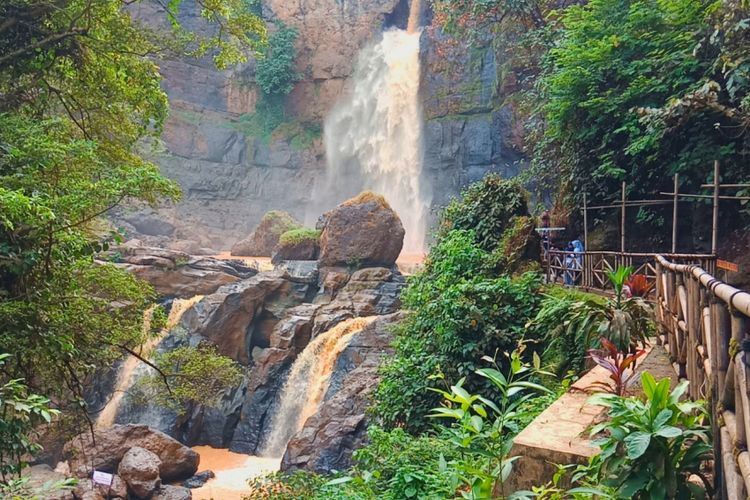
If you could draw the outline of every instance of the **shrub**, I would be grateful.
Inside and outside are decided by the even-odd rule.
[[[596,480],[605,486],[617,489],[617,498],[645,499],[649,498],[670,499],[711,498],[710,483],[703,473],[702,467],[711,456],[710,431],[707,425],[708,417],[704,402],[680,402],[681,397],[687,389],[688,381],[683,381],[670,393],[670,381],[667,377],[657,383],[652,375],[644,371],[641,378],[645,399],[629,398],[608,394],[600,394],[591,398],[591,403],[609,408],[609,420],[592,428],[592,436],[604,431],[606,437],[593,441],[602,451],[591,459],[589,466],[581,469],[577,476]],[[689,481],[690,475],[696,475],[703,480],[704,487]]]
[[[441,215],[439,238],[444,236],[453,230],[469,230],[473,231],[476,243],[485,251],[491,252],[500,247],[506,230],[514,226],[516,217],[524,217],[529,215],[528,208],[528,194],[517,181],[502,179],[498,174],[489,174],[481,181],[473,184],[463,191],[460,200],[452,200]],[[511,249],[504,250],[510,254]]]
[[[277,30],[268,37],[268,43],[262,56],[258,60],[256,66],[256,82],[265,95],[286,95],[294,88],[294,84],[302,78],[296,69],[294,44],[298,37],[298,31],[279,23]]]
[[[282,234],[279,239],[279,246],[289,246],[298,245],[309,242],[317,245],[320,235],[320,231],[315,229],[303,228],[288,230]]]
[[[402,298],[405,308],[413,313],[398,326],[394,343],[395,353],[382,367],[382,379],[375,393],[375,413],[386,427],[402,426],[413,432],[423,431],[429,427],[425,414],[440,402],[439,394],[428,392],[429,378],[441,373],[449,385],[466,376],[466,389],[482,394],[492,390],[486,380],[474,375],[482,355],[512,351],[524,335],[526,322],[533,317],[539,304],[540,275],[529,272],[519,277],[494,276],[487,266],[491,256],[475,243],[473,233],[469,231],[451,231],[445,235],[431,251],[423,271],[411,278]]]
[[[570,370],[580,372],[583,368],[588,349],[599,347],[598,341],[601,336],[613,343],[618,350],[634,352],[637,344],[644,344],[653,332],[652,309],[640,296],[626,297],[624,293],[624,285],[630,274],[629,268],[620,268],[608,274],[616,293],[615,298],[605,299],[594,295],[566,291],[546,296],[535,318],[529,325],[546,342],[545,359],[555,363],[558,375]]]

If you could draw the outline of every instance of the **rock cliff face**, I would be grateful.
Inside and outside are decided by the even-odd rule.
[[[280,208],[304,221],[313,196],[314,181],[325,172],[325,154],[320,134],[322,119],[345,90],[358,51],[388,26],[404,27],[409,11],[409,0],[263,0],[263,14],[270,20],[279,20],[298,30],[297,66],[303,77],[287,99],[286,124],[266,136],[243,127],[243,120],[254,113],[257,96],[253,62],[227,71],[217,71],[210,61],[181,60],[161,61],[160,65],[172,110],[163,135],[163,147],[152,154],[168,176],[178,181],[185,193],[182,202],[159,210],[156,218],[166,221],[170,238],[199,241],[204,246],[226,249],[239,238],[249,233],[266,211]],[[515,120],[513,106],[505,103],[505,90],[513,86],[502,75],[503,62],[490,42],[471,47],[448,36],[430,24],[429,6],[424,6],[422,44],[422,96],[426,121],[424,179],[433,185],[433,205],[440,206],[469,182],[479,179],[488,171],[498,171],[507,176],[516,175],[524,160],[518,149],[520,128]],[[183,15],[185,24],[201,30],[200,21],[191,15],[192,4],[188,1]],[[148,211],[125,215],[132,226],[140,219],[155,218]],[[136,12],[137,17],[147,19],[156,7],[146,2]]]

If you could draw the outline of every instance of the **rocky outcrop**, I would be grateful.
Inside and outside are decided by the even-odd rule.
[[[117,265],[152,285],[158,294],[165,297],[188,298],[198,295],[207,295],[213,293],[222,286],[239,281],[257,274],[257,270],[246,266],[236,261],[228,261],[211,258],[195,257],[179,252],[153,248],[139,248],[137,255],[126,255],[122,258],[123,262]]]
[[[290,441],[281,463],[281,471],[291,471],[302,469],[323,473],[333,470],[344,470],[350,467],[352,452],[365,442],[367,423],[366,410],[370,403],[370,395],[378,380],[378,367],[383,357],[392,352],[390,346],[392,339],[390,327],[402,317],[400,313],[380,318],[355,335],[340,356],[325,400],[316,414],[309,418],[302,429]]]
[[[320,238],[320,256],[319,261],[321,266],[351,266],[358,267],[381,266],[389,267],[393,266],[402,249],[405,232],[399,217],[382,197],[373,193],[365,192],[345,202],[323,215],[319,228],[322,232]]]
[[[109,472],[116,472],[121,461],[127,452],[134,447],[139,447],[154,453],[162,463],[159,468],[160,478],[165,482],[189,478],[197,471],[199,455],[183,444],[163,433],[143,425],[130,424],[128,425],[117,425],[107,428],[95,430],[93,434],[87,431],[67,443],[63,449],[64,458],[69,461],[72,473],[78,477],[89,477],[93,469]]]
[[[207,296],[182,316],[181,324],[191,335],[205,338],[217,345],[219,352],[245,365],[249,364],[251,350],[255,347],[268,347],[272,330],[286,310],[302,302],[308,294],[308,284],[292,282],[282,270],[269,273],[261,273],[252,278],[222,287],[213,294]]]
[[[264,215],[259,224],[248,237],[234,244],[231,249],[231,254],[239,256],[252,256],[271,257],[279,242],[280,237],[287,232],[301,227],[301,224],[286,212],[278,211],[270,211]]]
[[[288,310],[271,332],[269,346],[265,348],[255,347],[252,353],[252,368],[248,376],[246,391],[247,396],[240,411],[239,419],[230,443],[230,450],[245,453],[257,453],[268,430],[279,399],[283,382],[293,361],[311,339],[350,318],[397,313],[400,306],[399,294],[404,282],[403,276],[384,268],[362,269],[347,277],[343,285],[333,294],[325,293],[317,296],[313,303],[305,303]]]
[[[148,499],[161,485],[160,471],[161,461],[157,455],[146,449],[135,446],[129,449],[124,455],[118,466],[118,474],[126,483],[130,492],[137,498],[142,499]]]

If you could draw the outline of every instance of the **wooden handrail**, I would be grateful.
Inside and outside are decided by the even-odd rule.
[[[747,450],[747,437],[750,433],[750,316],[750,293],[740,290],[717,279],[701,266],[673,262],[663,255],[655,255],[656,285],[656,318],[659,329],[659,340],[665,347],[679,376],[690,381],[689,394],[693,399],[706,398],[712,415],[714,446],[714,478],[719,498],[746,499],[750,490],[750,455]]]

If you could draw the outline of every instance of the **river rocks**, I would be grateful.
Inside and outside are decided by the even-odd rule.
[[[130,492],[138,498],[143,499],[148,499],[161,486],[160,471],[161,461],[157,455],[150,451],[139,447],[131,447],[124,455],[118,467],[118,474],[126,483]]]
[[[368,192],[364,192],[324,214],[320,242],[321,253],[319,261],[321,267],[330,266],[341,266],[358,267],[379,266],[392,267],[402,248],[405,231],[398,216],[381,196]]]
[[[208,470],[196,473],[193,477],[186,480],[183,484],[183,487],[193,489],[202,487],[207,481],[215,477],[215,472]]]
[[[141,447],[157,455],[161,461],[160,476],[165,482],[184,479],[193,475],[198,467],[199,457],[197,453],[162,432],[154,430],[145,425],[129,424],[127,425],[117,425],[107,428],[94,430],[93,440],[90,432],[84,432],[66,444],[63,451],[64,456],[70,463],[72,472],[79,477],[88,477],[93,469],[109,472],[115,472],[120,462],[129,449],[133,447]]]
[[[304,229],[298,229],[284,233],[281,237],[272,257],[272,263],[277,264],[283,261],[291,260],[300,261],[317,260],[320,251],[319,234],[316,230]]]
[[[378,367],[383,357],[391,352],[390,344],[392,340],[390,326],[402,318],[402,314],[398,313],[377,319],[353,337],[348,346],[340,355],[325,399],[317,413],[310,417],[299,432],[290,441],[281,463],[281,471],[291,471],[301,469],[324,473],[334,470],[344,470],[350,466],[352,452],[365,442],[367,425],[366,410],[370,403],[370,395],[378,383]]]
[[[301,227],[301,224],[286,212],[278,211],[270,211],[264,215],[259,224],[252,233],[246,238],[236,243],[231,250],[231,255],[246,256],[258,256],[271,257],[277,245],[282,234],[288,231]]]
[[[192,500],[192,492],[188,488],[171,485],[165,485],[155,492],[151,498],[151,500]]]

